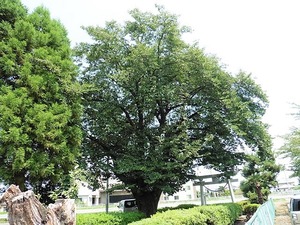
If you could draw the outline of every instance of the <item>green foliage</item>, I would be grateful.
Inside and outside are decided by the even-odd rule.
[[[192,224],[205,225],[209,224],[212,225],[232,225],[241,214],[241,207],[237,204],[231,203],[231,204],[208,206],[200,206],[189,209],[175,210],[171,210],[161,213],[157,213],[150,218],[135,222],[130,225],[159,225],[165,225],[169,224],[180,225],[188,225]]]
[[[8,219],[6,219],[0,218],[0,225],[2,223],[7,224],[8,223]]]
[[[240,215],[242,215],[243,208],[242,208],[240,204],[236,203],[228,203],[224,204],[221,204],[227,207],[229,209],[230,213],[231,223],[234,224],[234,221],[235,223],[236,219],[238,219]]]
[[[117,212],[119,213],[112,213],[106,214],[108,213],[88,214],[77,214],[76,219],[76,224],[81,225],[100,225],[98,224],[105,225],[126,225],[131,223],[142,219],[145,218],[145,215],[141,213],[137,212],[131,212],[121,213]]]
[[[195,211],[187,210],[173,210],[171,211],[167,211],[163,213],[158,213],[154,215],[150,218],[141,220],[142,221],[135,222],[130,224],[133,225],[170,225],[168,224],[180,225],[193,224],[206,225],[209,218],[204,214],[200,214],[198,211],[194,210]]]
[[[293,190],[300,190],[300,186],[298,185],[294,187],[293,186]]]
[[[243,213],[246,215],[250,215],[250,216],[254,214],[261,205],[259,204],[248,204],[244,206]]]
[[[242,191],[244,196],[249,198],[252,203],[257,203],[261,204],[268,199],[268,196],[271,188],[277,186],[276,176],[280,171],[281,167],[275,163],[275,158],[273,150],[272,152],[272,147],[271,136],[268,134],[266,129],[265,129],[255,131],[258,133],[261,138],[256,140],[257,146],[256,152],[247,156],[247,162],[243,169],[242,173],[246,180],[242,182],[240,187]]]
[[[300,153],[299,155],[300,149],[300,130],[298,126],[297,128],[293,128],[289,133],[283,136],[284,142],[284,143],[280,148],[278,152],[280,155],[286,158],[289,158],[291,162],[291,169],[293,172],[293,176],[296,177],[300,177]],[[296,104],[296,108],[298,111],[295,116],[296,116],[297,121],[299,118],[300,110],[300,106]]]
[[[170,210],[183,209],[187,209],[192,208],[197,206],[199,205],[191,204],[181,204],[175,207],[164,207],[157,210],[157,212],[162,212]]]
[[[2,1],[1,3],[0,12],[1,30],[1,35],[5,34],[4,30],[2,30],[2,25],[8,25],[8,24],[13,25],[17,20],[22,18],[26,16],[27,10],[23,7],[21,5],[21,1],[19,0],[12,0],[10,1]],[[3,22],[7,22],[5,23],[3,24]],[[1,38],[3,37],[2,35]]]
[[[155,213],[161,192],[172,194],[180,189],[181,185],[193,177],[195,164],[208,166],[223,172],[228,176],[234,174],[236,166],[243,162],[245,155],[240,149],[249,148],[256,152],[264,138],[265,125],[261,122],[267,103],[266,96],[250,76],[241,71],[236,77],[228,73],[215,57],[206,54],[196,45],[189,45],[183,41],[182,35],[190,30],[185,27],[180,27],[176,16],[166,12],[164,8],[157,6],[158,14],[144,13],[136,9],[130,12],[132,19],[121,25],[113,21],[107,22],[105,27],[84,27],[92,39],[93,43],[82,43],[76,47],[77,62],[81,67],[81,82],[90,88],[84,95],[84,134],[82,167],[88,169],[90,181],[96,188],[99,177],[105,177],[109,174],[117,177],[132,191],[140,210],[149,215]]]
[[[243,192],[244,197],[248,197],[251,203],[257,203],[261,204],[269,199],[267,198],[271,192],[270,189],[277,186],[276,177],[280,170],[280,166],[276,165],[274,155],[269,149],[262,154],[261,155],[259,151],[256,155],[252,155],[248,157],[248,161],[246,165],[243,170],[243,175],[247,180],[242,181],[240,187]]]
[[[240,205],[242,209],[242,213],[243,215],[247,215],[248,220],[250,217],[251,219],[251,217],[257,210],[261,205],[259,204],[253,203],[252,204],[250,200],[243,200],[245,201],[241,201],[236,204],[239,204]]]
[[[248,200],[244,200],[236,203],[241,206],[243,214],[244,214],[244,210],[245,206],[250,204],[252,203]]]
[[[49,191],[61,191],[70,185],[70,171],[74,168],[79,152],[81,141],[81,108],[80,101],[81,89],[79,84],[76,80],[77,69],[72,61],[70,45],[65,28],[57,21],[51,19],[49,11],[39,6],[30,15],[18,0],[2,0],[0,6],[0,127],[0,181],[9,184],[15,183],[23,190],[33,187],[35,192],[40,194],[44,203],[49,201]]]

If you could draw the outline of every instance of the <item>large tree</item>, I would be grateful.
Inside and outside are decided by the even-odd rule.
[[[29,188],[34,188],[37,193],[41,194],[43,202],[48,200],[49,191],[53,191],[68,184],[69,171],[73,169],[78,155],[81,141],[81,113],[79,84],[76,80],[77,68],[72,61],[70,43],[67,37],[67,33],[63,26],[58,21],[51,19],[49,11],[39,6],[30,15],[19,0],[2,0],[0,6],[0,180],[5,183],[18,185],[22,191]]]
[[[83,165],[90,173],[90,178],[96,185],[102,175],[113,174],[129,187],[137,201],[139,210],[149,215],[155,213],[160,196],[162,192],[171,194],[179,190],[181,186],[194,175],[193,166],[202,165],[213,167],[229,176],[234,172],[235,166],[241,163],[244,158],[243,148],[246,146],[255,151],[260,134],[257,130],[264,130],[265,126],[260,121],[267,104],[266,96],[250,76],[242,72],[234,77],[228,73],[215,57],[207,55],[195,44],[191,45],[184,42],[182,38],[183,34],[190,31],[187,27],[180,27],[176,16],[165,11],[163,7],[158,7],[158,14],[144,13],[136,9],[131,11],[132,20],[121,25],[113,21],[107,22],[105,27],[84,27],[94,42],[81,44],[76,47],[78,65],[82,68],[81,81],[90,88],[84,95],[84,120]]]
[[[257,140],[258,148],[256,152],[247,156],[247,162],[242,170],[242,174],[246,179],[241,182],[241,189],[245,198],[246,196],[253,203],[257,203],[262,204],[269,199],[267,198],[271,192],[270,189],[277,186],[277,182],[276,177],[280,171],[281,167],[276,164],[274,153],[272,150],[271,140],[271,136],[267,133],[262,131],[260,140]]]
[[[278,152],[280,155],[290,160],[291,166],[291,170],[293,171],[293,175],[292,176],[300,178],[300,128],[298,127],[293,127],[289,133],[283,136],[284,143],[283,144],[280,148]],[[294,115],[295,120],[299,120],[300,116],[300,105],[294,105],[294,106],[297,111]]]

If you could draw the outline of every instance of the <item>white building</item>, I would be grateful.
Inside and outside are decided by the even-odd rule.
[[[283,168],[283,170],[278,173],[277,178],[278,185],[276,189],[276,191],[287,191],[292,189],[296,186],[299,185],[299,178],[297,177],[292,177],[293,173],[291,166],[290,159],[288,158],[277,157],[277,164],[282,166]]]
[[[100,193],[99,189],[93,191],[91,187],[85,182],[80,182],[78,193],[78,199],[82,201],[83,204],[87,206],[98,205],[100,204]]]
[[[177,201],[191,201],[200,199],[200,186],[198,185],[195,186],[194,181],[191,180],[182,186],[181,190],[172,195],[162,193],[160,199],[160,203],[163,203]],[[95,191],[91,190],[85,182],[81,182],[81,187],[79,188],[79,192],[78,197],[85,205],[89,206],[101,204],[105,204],[107,195],[105,189],[99,189]],[[110,193],[109,198],[109,203],[115,203],[120,201],[124,199],[133,198],[132,194],[126,190],[117,190]],[[221,184],[214,184],[206,185],[204,191],[208,194],[215,195],[220,188],[228,189],[226,182]],[[210,175],[219,174],[216,171],[202,167],[198,167],[195,172],[197,176]],[[120,182],[117,180],[109,179],[109,187]],[[239,186],[239,181],[232,183],[233,189],[237,189]],[[103,185],[105,188],[106,184],[104,181]],[[213,178],[208,178],[207,181]]]
[[[94,206],[102,204],[106,204],[107,193],[105,189],[102,188],[94,190],[85,182],[80,182],[79,187],[78,194],[78,198],[84,205],[89,206]],[[116,190],[109,194],[109,203],[114,203],[119,202],[119,201],[124,199],[133,198],[132,194],[126,190]],[[115,184],[120,182],[116,180],[110,179],[109,180],[109,188],[110,188]],[[104,181],[103,185],[106,187],[106,183]]]
[[[193,185],[193,181],[188,181],[187,183],[183,185],[181,190],[172,195],[164,194],[164,192],[161,196],[160,200],[161,202],[176,201],[186,201],[195,200],[199,198],[199,196],[197,196],[198,192],[197,191],[197,186],[195,186]]]

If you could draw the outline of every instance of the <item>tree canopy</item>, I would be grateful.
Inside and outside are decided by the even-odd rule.
[[[84,131],[82,166],[90,172],[90,179],[97,185],[101,176],[111,174],[115,176],[131,189],[140,210],[150,215],[156,212],[158,200],[162,192],[171,194],[179,190],[182,184],[193,177],[194,173],[193,167],[199,165],[207,166],[223,172],[228,176],[234,174],[236,166],[242,163],[245,158],[244,147],[256,151],[263,147],[262,135],[267,127],[260,121],[268,104],[267,97],[249,74],[241,72],[235,76],[230,74],[217,58],[207,54],[196,44],[188,44],[183,39],[183,34],[191,30],[187,27],[180,27],[177,16],[167,12],[163,7],[157,6],[158,13],[141,12],[137,8],[129,12],[133,19],[120,25],[115,21],[106,22],[105,27],[84,27],[93,40],[91,43],[82,43],[76,47],[77,62],[81,69],[81,82],[90,87],[83,97],[84,111],[83,121]]]
[[[271,192],[270,189],[278,185],[276,178],[277,175],[280,171],[281,167],[276,164],[274,153],[272,150],[271,141],[271,137],[267,132],[262,135],[262,140],[260,143],[262,144],[254,154],[247,155],[247,161],[242,171],[242,174],[246,179],[242,182],[240,187],[243,193],[244,197],[247,197],[253,203],[263,204],[264,202],[268,200],[268,197]]]
[[[283,136],[284,143],[283,144],[280,148],[278,152],[278,154],[279,154],[284,157],[289,159],[291,163],[291,168],[293,172],[293,176],[296,177],[300,177],[300,128],[298,127],[293,127],[289,133]],[[295,108],[298,112],[294,114],[295,118],[295,120],[299,120],[300,112],[300,106],[295,104]]]
[[[72,60],[70,44],[66,31],[59,21],[51,19],[49,11],[42,7],[36,8],[32,13],[28,13],[26,9],[19,0],[2,0],[0,7],[0,180],[5,183],[18,185],[22,191],[29,188],[34,188],[36,192],[42,195],[42,199],[47,202],[49,191],[54,191],[68,183],[69,173],[74,167],[76,158],[78,157],[81,140],[81,122],[80,87],[76,79],[78,70]]]

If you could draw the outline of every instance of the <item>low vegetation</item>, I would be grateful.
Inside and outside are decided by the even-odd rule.
[[[183,209],[187,209],[192,208],[197,206],[199,205],[193,204],[181,204],[175,207],[164,207],[157,210],[157,212],[164,212],[170,210]]]
[[[139,212],[130,212],[124,213],[118,212],[114,212],[112,213],[107,213],[109,214],[103,213],[83,214],[78,214],[76,218],[76,224],[79,225],[126,225],[136,221],[138,221],[146,217],[145,216],[144,214]]]
[[[215,225],[229,225],[234,224],[237,218],[241,215],[242,211],[242,207],[238,204],[232,203],[227,203],[229,204],[206,206],[199,206],[188,209],[183,209],[169,210],[161,213],[157,213],[150,218],[145,219],[129,224],[132,225],[154,225],[161,224],[159,225],[176,224],[180,224],[182,225],[189,224],[208,225],[206,224]]]
[[[0,218],[0,224],[3,223],[7,223],[9,221],[7,219],[3,218],[4,219]]]
[[[246,220],[248,221],[254,214],[261,205],[259,204],[253,203],[252,204],[250,200],[245,200],[237,203],[241,206],[242,210],[242,214],[245,215],[246,215]]]
[[[106,214],[107,213],[91,214],[81,214],[77,215],[77,225],[128,225],[126,224],[135,225],[154,225],[161,224],[159,225],[176,224],[183,224],[181,225],[189,224],[208,225],[206,224],[215,225],[229,225],[234,224],[237,218],[241,215],[242,211],[242,205],[235,203],[228,203],[228,204],[205,206],[200,206],[189,204],[180,205],[176,207],[172,208],[165,208],[161,210],[150,218],[145,218],[144,214],[137,212],[133,212],[123,213],[117,212]]]

